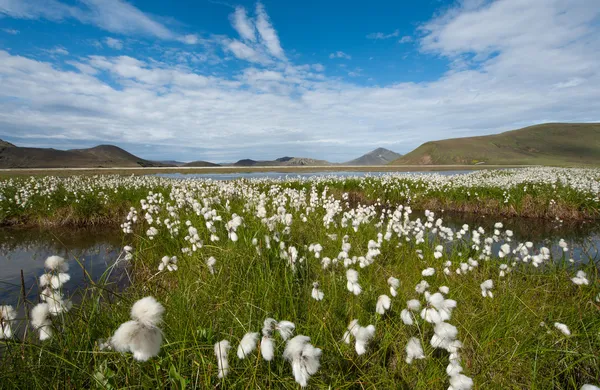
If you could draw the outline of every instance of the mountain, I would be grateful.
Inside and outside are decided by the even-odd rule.
[[[86,149],[60,150],[48,148],[34,148],[13,146],[6,146],[4,141],[0,141],[0,168],[81,168],[118,167],[152,167],[169,166],[167,165],[142,159],[122,149],[112,145],[100,145],[92,148]]]
[[[409,165],[416,164],[423,165],[466,164],[535,165],[600,165],[600,123],[547,123],[523,128],[494,135],[459,138],[428,142],[423,144],[411,152],[395,160],[390,164],[399,165]]]
[[[236,166],[244,167],[261,166],[314,166],[333,165],[329,162],[324,160],[320,160],[308,158],[296,157],[282,157],[275,160],[262,160],[242,159],[231,165]]]
[[[214,167],[221,166],[218,164],[200,160],[197,161],[193,161],[188,163],[184,163],[180,166],[189,167]]]
[[[162,164],[164,164],[170,166],[183,166],[187,163],[174,160],[160,160],[156,161],[153,161]]]
[[[344,165],[385,165],[403,156],[390,150],[383,148],[378,148],[365,154],[360,157],[350,161],[342,164]]]

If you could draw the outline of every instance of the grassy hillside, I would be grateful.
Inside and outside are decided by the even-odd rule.
[[[112,145],[101,145],[87,149],[59,150],[48,148],[31,148],[12,146],[7,146],[0,143],[0,168],[85,168],[108,167],[157,167],[168,166],[166,164],[145,160],[138,157],[122,149]]]
[[[580,124],[558,123],[551,123],[527,127],[494,135],[451,139],[428,142],[391,163],[396,165],[409,164],[475,164],[479,163],[492,164],[512,164],[555,165],[600,165],[600,123]]]

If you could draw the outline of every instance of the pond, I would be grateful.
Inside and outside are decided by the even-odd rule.
[[[0,304],[16,305],[21,299],[21,269],[23,272],[26,292],[29,300],[36,302],[38,293],[37,278],[44,273],[44,260],[51,255],[60,255],[69,261],[71,279],[64,287],[67,296],[71,296],[76,290],[91,285],[90,280],[96,281],[117,259],[124,243],[122,234],[118,228],[81,228],[46,230],[48,229],[26,229],[0,228]],[[570,250],[568,256],[578,262],[598,261],[600,257],[600,222],[566,222],[516,218],[492,218],[480,215],[437,212],[436,217],[442,218],[445,225],[457,230],[466,222],[472,230],[480,226],[486,230],[486,235],[492,233],[494,222],[502,222],[505,229],[510,229],[514,232],[513,247],[519,242],[532,241],[536,247],[545,246],[551,248],[554,259],[562,259],[562,252],[557,242],[562,238],[568,242]],[[424,218],[423,212],[415,211],[410,219]],[[126,285],[126,278],[122,277],[116,288]],[[502,242],[493,245],[495,254]],[[123,273],[116,271],[115,277]]]
[[[0,304],[7,304],[16,305],[17,300],[21,298],[21,271],[22,271],[26,294],[29,300],[37,303],[38,285],[38,277],[44,273],[44,261],[48,256],[57,255],[64,257],[69,262],[69,272],[71,279],[64,287],[65,295],[70,296],[79,288],[88,286],[93,281],[97,281],[107,268],[114,263],[120,253],[122,236],[118,229],[112,228],[88,228],[32,229],[0,228]]]

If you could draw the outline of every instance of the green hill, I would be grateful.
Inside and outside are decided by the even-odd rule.
[[[600,123],[548,123],[506,132],[494,135],[459,138],[428,142],[423,144],[411,152],[389,163],[395,165],[412,165],[481,164],[520,165],[600,165]]]

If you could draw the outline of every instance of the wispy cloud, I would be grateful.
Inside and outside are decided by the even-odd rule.
[[[397,42],[402,43],[409,43],[413,41],[413,38],[410,36],[404,36]]]
[[[106,37],[108,38],[105,38],[104,42],[107,46],[116,50],[120,50],[123,49],[123,43],[121,40],[110,37]]]
[[[256,42],[256,34],[255,29],[254,22],[248,18],[246,11],[244,7],[237,6],[234,13],[230,15],[230,20],[232,25],[239,34],[241,38],[252,42]]]
[[[124,1],[118,0],[81,0],[73,6],[54,0],[29,0],[25,1],[5,0],[0,0],[0,13],[13,18],[26,19],[46,19],[58,22],[70,19],[74,19],[86,24],[91,24],[110,32],[128,35],[145,35],[167,40],[177,40],[187,43],[191,43],[189,37],[175,32],[151,16],[143,12],[134,6]]]
[[[247,14],[245,8],[238,6],[229,18],[233,28],[238,32],[241,40],[221,39],[221,42],[226,50],[230,52],[239,59],[261,64],[271,64],[277,61],[283,62],[287,61],[285,54],[280,44],[280,40],[276,31],[273,27],[262,3],[258,2],[255,9],[255,18],[250,18]],[[258,38],[255,32],[258,31]]]
[[[13,29],[5,28],[1,30],[4,32],[12,35],[16,35],[20,33],[20,31],[15,29]]]
[[[329,58],[331,59],[340,58],[350,60],[352,57],[344,52],[342,51],[335,51],[337,52],[330,53]]]
[[[381,32],[371,33],[366,36],[367,39],[382,40],[391,38],[398,37],[400,33],[398,29],[393,32],[389,34],[386,34]]]
[[[52,55],[68,55],[69,53],[70,52],[63,47],[61,46],[57,46],[51,49],[44,49],[44,51]]]

